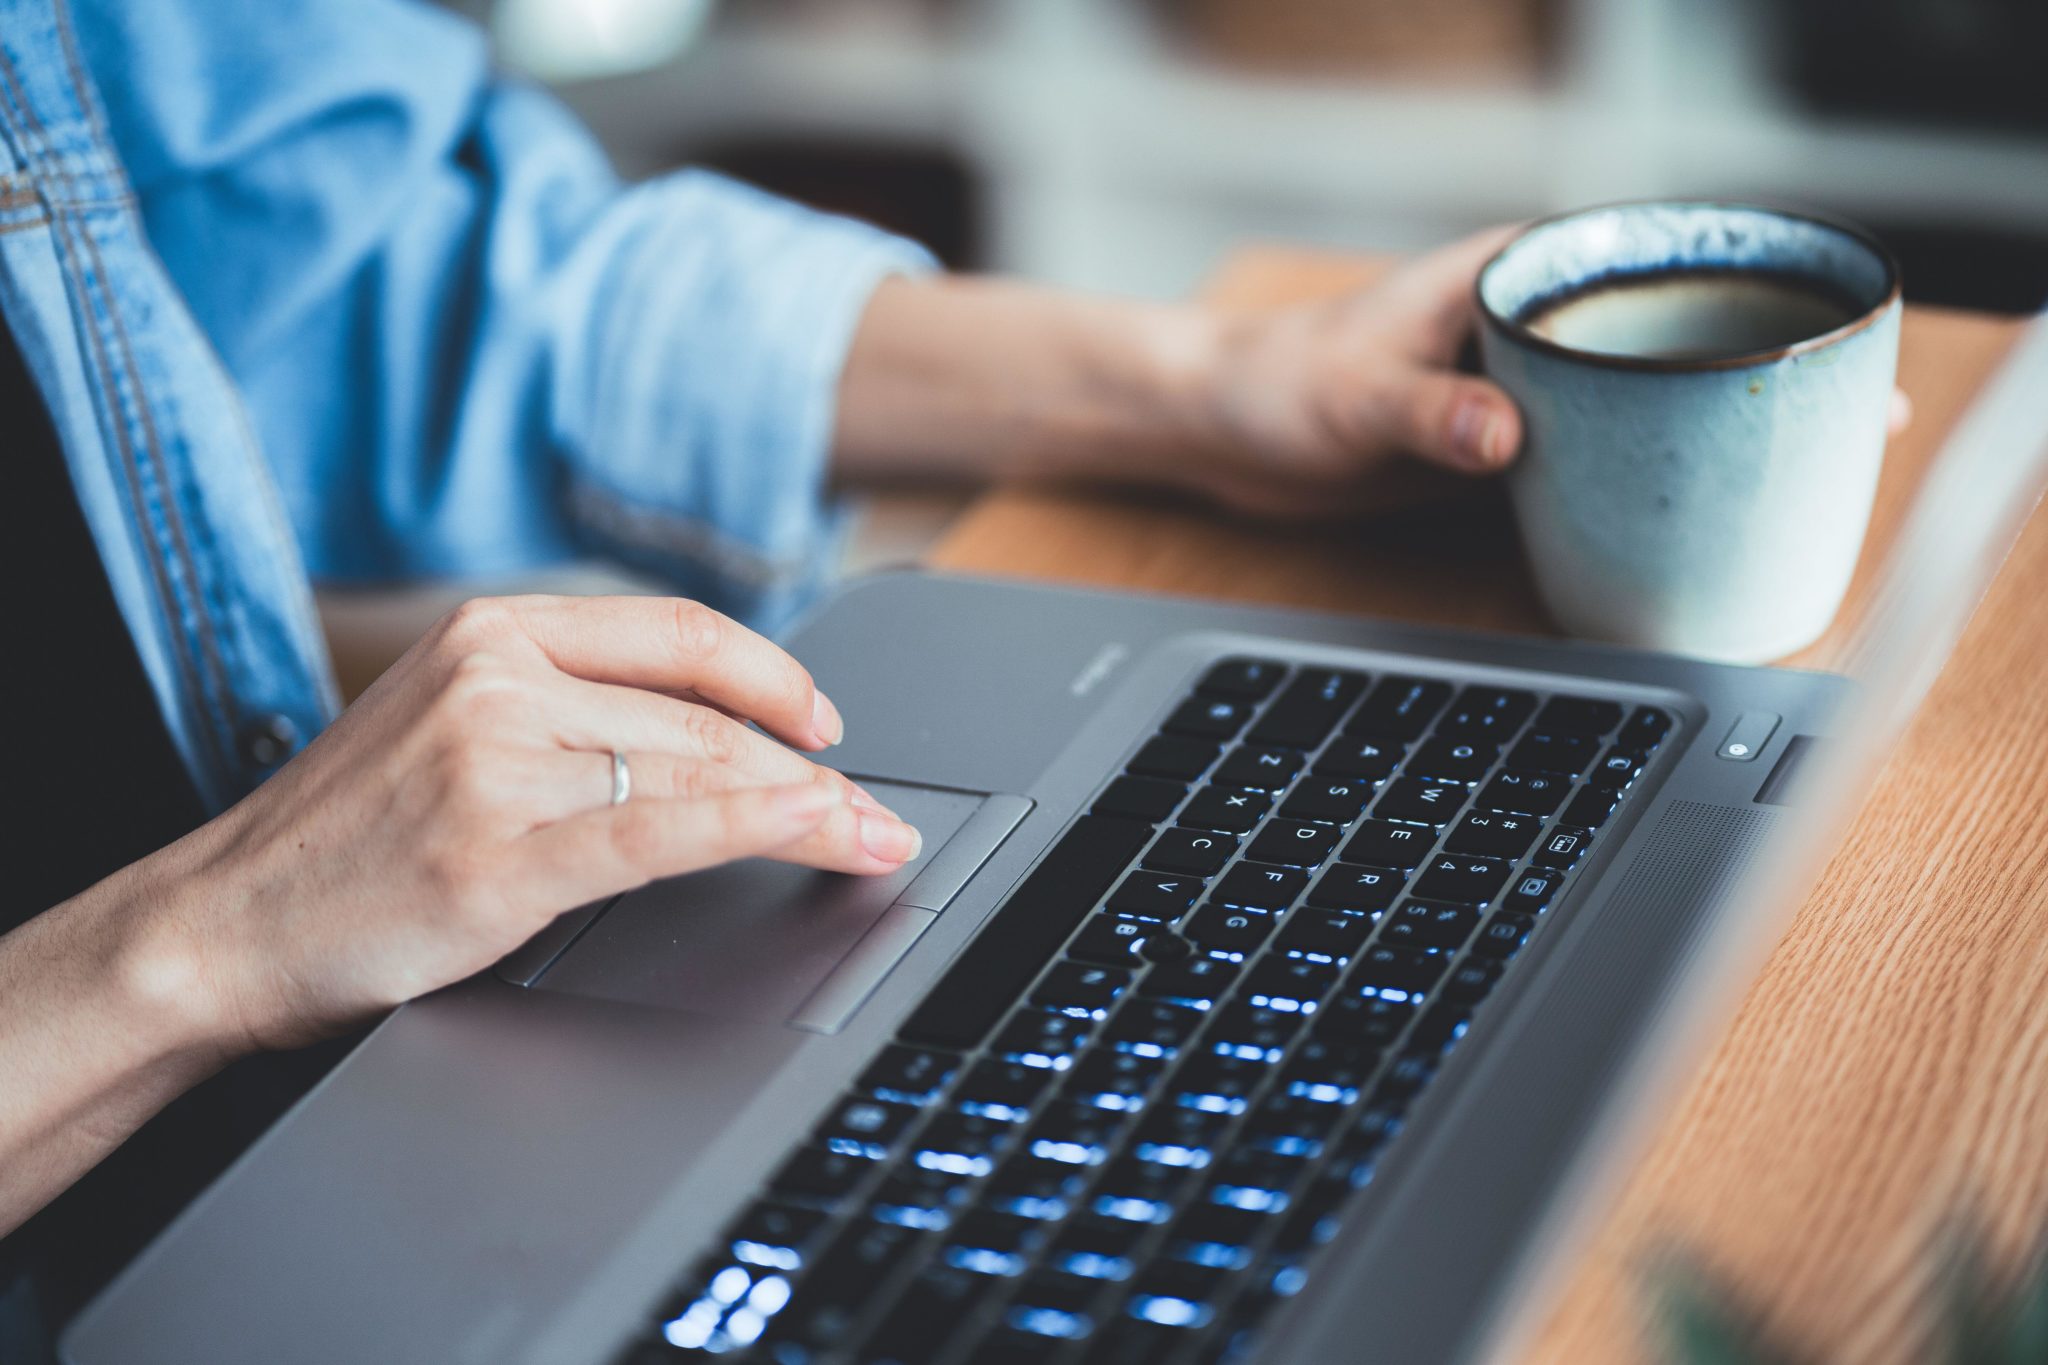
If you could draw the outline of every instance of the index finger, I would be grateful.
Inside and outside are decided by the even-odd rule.
[[[1474,283],[1482,267],[1527,226],[1517,222],[1482,230],[1406,261],[1387,278],[1386,286],[1418,312],[1414,333],[1418,356],[1445,363],[1467,336],[1475,320]]]
[[[536,597],[509,599],[507,604],[529,639],[562,671],[588,680],[663,692],[686,690],[798,747],[815,750],[838,743],[845,727],[837,709],[795,659],[762,636],[705,605],[683,598],[622,596],[593,597]]]

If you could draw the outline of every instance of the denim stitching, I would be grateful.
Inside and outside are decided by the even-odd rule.
[[[141,374],[119,298],[105,286],[106,274],[97,234],[81,223],[79,232],[99,277],[114,335],[132,390],[131,398],[139,418],[146,447],[163,483],[163,503],[175,552],[182,558],[196,599],[192,625],[218,697],[215,702],[228,728],[224,737],[231,737],[239,722],[239,698],[230,681],[218,631],[228,618],[225,603],[219,599],[218,573],[205,573],[185,525],[188,515],[183,503],[190,500],[189,516],[211,539],[201,501],[189,495],[189,462],[167,461],[151,392]],[[108,133],[78,52],[66,0],[51,0],[54,24],[71,82],[70,91],[86,129],[79,139],[80,159],[123,193],[133,196],[118,163],[107,150]],[[141,234],[131,215],[126,224],[138,240]]]
[[[215,705],[201,680],[191,638],[183,623],[187,615],[176,579],[164,558],[161,529],[157,526],[161,513],[145,489],[120,383],[112,371],[99,325],[83,327],[95,373],[103,418],[116,438],[115,444],[133,506],[152,533],[147,539],[154,553],[147,556],[165,619],[173,625],[174,654],[189,695],[209,722],[199,727],[218,774],[232,773],[221,739]],[[31,153],[31,173],[46,196],[50,187],[41,174],[43,129],[27,99],[26,88],[6,51],[0,48],[0,92],[8,124],[25,155]],[[71,241],[84,233],[84,224],[68,213],[56,215],[51,241],[84,319],[97,324],[101,310],[88,271],[77,261]],[[69,179],[69,169],[59,164],[53,168],[58,176]]]

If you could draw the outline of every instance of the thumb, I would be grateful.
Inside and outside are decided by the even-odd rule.
[[[1523,431],[1520,413],[1506,393],[1485,379],[1439,370],[1414,369],[1403,376],[1392,391],[1388,414],[1393,438],[1410,453],[1427,462],[1471,474],[1494,473],[1510,463],[1521,444]]]

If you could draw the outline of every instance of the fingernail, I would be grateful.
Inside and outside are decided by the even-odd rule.
[[[866,852],[880,860],[895,863],[906,863],[917,856],[922,846],[922,835],[913,827],[901,821],[864,813],[859,819],[860,841]]]
[[[1495,419],[1488,403],[1476,398],[1468,398],[1461,401],[1454,412],[1450,432],[1454,454],[1460,462],[1474,468],[1483,468],[1488,464],[1487,445]]]
[[[836,707],[823,692],[814,690],[812,724],[815,736],[826,746],[836,745],[842,741],[844,736],[844,722]]]
[[[893,818],[900,819],[896,812],[877,800],[873,795],[857,784],[848,783],[851,791],[850,802],[857,808],[882,814]]]
[[[1496,468],[1506,463],[1511,456],[1509,425],[1497,412],[1490,412],[1481,433],[1479,442],[1480,462],[1484,468]]]

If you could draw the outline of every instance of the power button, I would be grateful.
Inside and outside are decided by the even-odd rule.
[[[1764,749],[1780,724],[1781,718],[1777,713],[1763,712],[1746,712],[1740,715],[1723,740],[1717,752],[1721,759],[1743,762],[1753,761]]]

